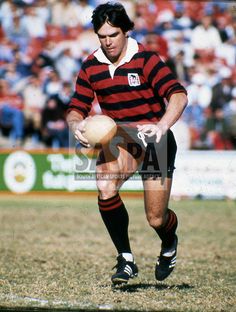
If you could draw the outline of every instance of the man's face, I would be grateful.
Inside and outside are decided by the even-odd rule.
[[[108,59],[113,63],[118,63],[122,59],[125,54],[127,45],[127,40],[126,33],[125,33],[120,29],[122,28],[114,27],[112,26],[107,23],[106,23],[98,30],[97,34],[103,50]]]

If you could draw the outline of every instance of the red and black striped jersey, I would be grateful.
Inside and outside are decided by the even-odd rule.
[[[117,122],[154,122],[159,120],[165,112],[166,104],[173,93],[186,93],[185,89],[176,79],[167,65],[161,59],[157,53],[145,50],[142,45],[136,43],[137,47],[137,51],[128,62],[124,62],[119,66],[115,68],[114,73],[109,72],[109,63],[99,61],[95,52],[86,59],[83,64],[77,78],[75,91],[72,97],[68,110],[76,110],[86,118],[91,108],[95,92],[103,114],[110,116]]]

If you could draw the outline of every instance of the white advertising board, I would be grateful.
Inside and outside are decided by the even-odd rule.
[[[227,197],[232,199],[236,199],[236,152],[230,151],[186,151],[177,154],[176,163],[176,167],[173,184],[172,195],[177,196],[187,196],[194,197],[199,195],[208,198],[218,198]]]
[[[225,198],[236,199],[236,152],[232,151],[185,151],[183,152],[178,152],[176,159],[176,169],[174,173],[172,192],[172,196],[181,197],[195,197],[200,196],[204,198]],[[136,178],[132,178],[124,183],[121,190],[142,190],[143,188],[142,182],[136,174]],[[95,181],[79,181],[80,187],[84,189],[92,189],[96,187]]]
[[[96,158],[90,157],[79,158],[74,153],[72,155],[60,152],[52,153],[47,152],[38,154],[24,151],[16,151],[8,154],[0,154],[1,160],[1,178],[3,182],[0,186],[0,190],[9,190],[15,193],[24,193],[32,191],[48,191],[53,190],[70,192],[96,189],[95,172],[96,162]],[[225,198],[236,199],[236,151],[183,151],[177,153],[176,162],[176,169],[174,175],[172,190],[172,196],[177,197],[195,197],[200,196],[204,198]],[[143,185],[139,174],[137,173],[122,185],[122,190],[129,191],[139,191],[143,189]]]

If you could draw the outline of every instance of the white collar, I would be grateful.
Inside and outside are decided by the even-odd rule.
[[[97,59],[99,62],[104,63],[109,65],[109,70],[111,74],[112,78],[114,75],[115,69],[120,66],[127,62],[129,62],[132,58],[138,51],[139,48],[138,45],[137,41],[134,39],[129,37],[128,40],[126,53],[124,57],[121,60],[118,65],[114,65],[106,56],[101,48],[98,49],[94,54],[94,55]]]

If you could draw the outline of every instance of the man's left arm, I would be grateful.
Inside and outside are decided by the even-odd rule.
[[[138,130],[142,132],[146,135],[150,137],[154,135],[156,135],[156,142],[159,142],[162,136],[166,134],[167,130],[171,128],[180,117],[182,114],[187,104],[187,97],[185,93],[181,92],[182,93],[176,93],[172,94],[169,100],[165,113],[161,119],[157,124],[153,124],[139,125],[137,126]]]

